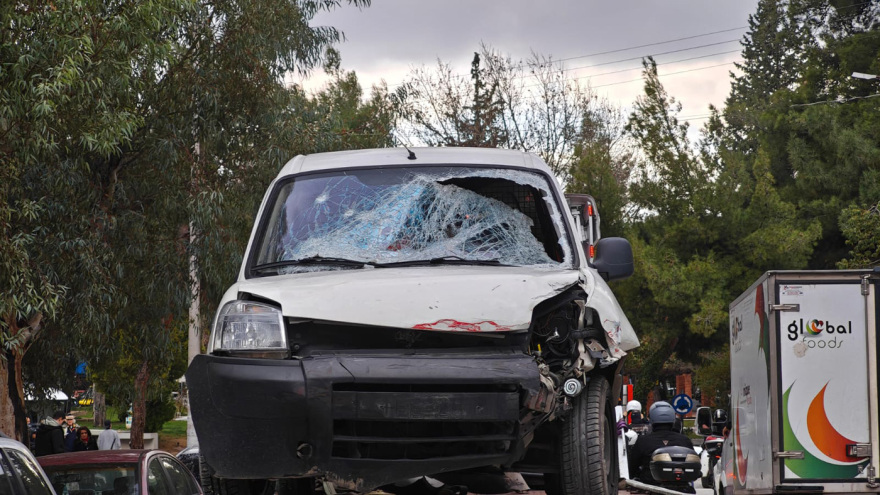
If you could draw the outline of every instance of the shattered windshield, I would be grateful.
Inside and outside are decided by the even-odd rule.
[[[271,268],[268,274],[351,268],[437,261],[525,266],[570,266],[571,250],[567,242],[559,210],[546,178],[540,174],[514,169],[446,167],[414,167],[351,170],[301,176],[281,184],[272,204],[267,209],[268,216],[252,268],[254,274],[266,274],[260,269]]]

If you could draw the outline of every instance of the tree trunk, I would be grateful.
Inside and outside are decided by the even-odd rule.
[[[145,418],[146,412],[146,399],[147,387],[149,376],[149,362],[145,358],[136,376],[135,383],[135,390],[133,406],[130,442],[132,449],[144,449]]]
[[[103,428],[106,417],[106,405],[104,393],[98,391],[97,387],[93,386],[93,405],[94,427]]]
[[[18,352],[14,349],[10,349],[5,352],[4,359],[0,359],[0,381],[2,385],[0,396],[0,431],[9,436],[27,444],[28,432],[24,402],[24,395],[21,369],[23,352]]]
[[[193,253],[190,257],[190,268],[191,302],[189,312],[188,357],[188,366],[196,356],[201,352],[201,337],[200,304],[200,284],[198,274],[197,256]],[[198,446],[198,441],[190,412],[187,409],[187,441],[186,445],[189,447]],[[190,240],[190,245],[193,246],[196,240],[195,227],[194,223],[190,222],[189,226]],[[188,393],[184,395],[185,402],[188,406]],[[198,142],[195,147],[198,151]]]

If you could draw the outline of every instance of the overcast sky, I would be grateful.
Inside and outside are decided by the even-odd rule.
[[[331,25],[343,31],[347,40],[339,45],[343,69],[355,71],[365,89],[384,79],[392,87],[404,80],[414,66],[435,66],[438,58],[464,74],[468,73],[473,54],[484,43],[516,60],[527,59],[533,52],[563,61],[570,75],[590,84],[596,92],[627,109],[642,91],[639,57],[655,55],[662,81],[668,92],[683,104],[682,116],[699,128],[711,102],[720,107],[729,91],[731,63],[740,59],[740,41],[746,32],[748,17],[757,8],[756,0],[373,0],[371,6],[361,10],[348,6],[317,16],[311,25]],[[319,69],[307,80],[295,79],[307,87],[318,87],[324,80]]]

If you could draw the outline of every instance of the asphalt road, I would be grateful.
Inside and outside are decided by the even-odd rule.
[[[524,478],[514,473],[509,473],[505,475],[487,476],[483,475],[478,478],[449,480],[449,483],[465,484],[469,487],[468,495],[545,495],[545,491],[538,489],[531,489],[527,484]],[[713,495],[713,490],[701,488],[698,480],[696,489],[697,495]],[[365,495],[385,495],[389,493],[384,491],[375,491]],[[631,495],[633,492],[626,490],[620,490],[619,495]],[[644,492],[639,492],[639,495],[644,495]],[[505,492],[505,485],[507,489]]]

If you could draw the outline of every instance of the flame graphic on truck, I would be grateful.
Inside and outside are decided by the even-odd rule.
[[[828,382],[819,393],[812,399],[807,411],[807,434],[817,449],[829,458],[838,462],[850,462],[845,464],[836,464],[820,459],[805,449],[791,426],[789,410],[789,396],[794,383],[786,390],[783,396],[783,432],[785,449],[793,451],[804,451],[804,459],[786,459],[785,464],[794,474],[801,478],[823,479],[846,478],[853,478],[857,476],[868,459],[862,458],[854,462],[846,454],[846,445],[856,443],[840,434],[829,421],[824,404],[825,392]]]
[[[770,385],[770,323],[765,310],[765,302],[763,285],[758,285],[756,292],[755,307],[755,315],[757,316],[759,325],[759,353],[762,349],[764,353],[765,364],[767,369],[768,395],[769,397]]]
[[[735,470],[735,477],[740,487],[745,487],[748,462],[748,455],[742,452],[742,443],[740,435],[741,428],[740,423],[740,418],[741,414],[737,413],[737,418],[735,428],[735,462],[734,466]]]

